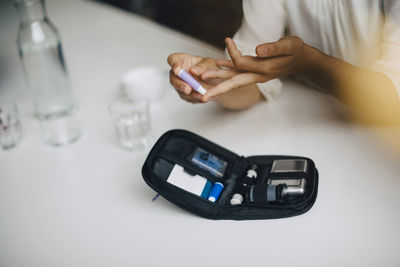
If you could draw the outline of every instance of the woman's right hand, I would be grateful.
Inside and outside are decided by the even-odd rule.
[[[206,71],[213,70],[218,70],[219,68],[216,63],[215,59],[196,56],[191,55],[183,53],[174,53],[169,56],[167,62],[171,66],[170,77],[170,82],[176,90],[180,97],[184,100],[191,103],[203,103],[208,102],[202,95],[192,89],[190,85],[185,82],[178,77],[178,74],[181,69],[183,69],[189,73],[206,89],[216,86],[217,84],[221,82],[221,79],[206,79],[202,76]]]

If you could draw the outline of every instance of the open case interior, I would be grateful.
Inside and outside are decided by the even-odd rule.
[[[205,218],[216,219],[232,219],[237,220],[282,218],[302,214],[311,208],[317,198],[318,178],[318,173],[313,161],[303,157],[266,155],[244,157],[236,154],[191,132],[183,130],[171,130],[162,135],[151,150],[143,166],[142,174],[147,184],[169,201],[180,207]]]

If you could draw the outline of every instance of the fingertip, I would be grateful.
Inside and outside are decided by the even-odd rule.
[[[202,99],[202,95],[195,91],[192,91],[191,93],[191,97],[192,97],[197,100],[201,100]]]
[[[206,94],[202,96],[200,100],[202,103],[207,103],[209,99],[209,98]]]
[[[186,84],[183,83],[181,84],[178,86],[177,85],[177,89],[181,92],[186,95],[190,95],[190,94],[192,90],[190,86]]]
[[[210,100],[213,96],[212,91],[214,91],[210,89],[206,92],[207,93],[203,95],[201,99],[201,101],[205,103],[210,101]]]
[[[201,68],[199,65],[193,65],[195,66],[191,67],[190,72],[191,72],[196,75],[199,75],[200,74],[202,69]]]
[[[181,71],[182,68],[178,66],[176,66],[172,68],[173,73],[177,76],[178,76],[180,71]]]
[[[259,45],[256,47],[256,51],[255,51],[257,55],[257,56],[261,57],[265,57],[268,56],[268,51],[267,46],[263,45]]]
[[[167,58],[167,63],[170,65],[172,65],[174,56],[174,54],[170,54]]]
[[[208,80],[210,77],[210,72],[212,71],[208,71],[204,72],[203,74],[201,74],[200,78],[203,80]]]
[[[261,57],[265,56],[266,49],[260,45],[258,45],[255,50],[256,55]]]
[[[186,95],[190,95],[192,91],[192,89],[189,85],[185,84],[184,87],[184,92]]]

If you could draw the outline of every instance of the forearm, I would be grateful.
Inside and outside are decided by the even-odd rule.
[[[382,73],[370,71],[356,67],[341,60],[328,56],[317,50],[308,46],[308,54],[310,59],[308,71],[304,75],[323,88],[328,90],[340,100],[349,105],[355,118],[363,122],[372,123],[395,124],[400,123],[400,102],[395,87],[390,79]]]
[[[253,105],[258,102],[265,100],[265,99],[260,92],[256,84],[252,84],[247,86],[236,89],[229,92],[221,95],[217,97],[214,101],[223,107],[233,110],[240,110],[245,109]]]

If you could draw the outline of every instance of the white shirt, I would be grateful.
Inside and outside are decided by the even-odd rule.
[[[326,54],[343,60],[358,67],[384,73],[392,80],[400,96],[400,0],[267,0],[243,0],[244,17],[242,25],[234,37],[239,49],[244,54],[255,55],[255,48],[258,44],[276,41],[285,36],[298,36],[307,44],[318,49]],[[268,100],[273,99],[280,93],[282,85],[279,79],[275,79],[258,85],[261,92]],[[315,87],[311,82],[301,79],[309,85]]]

